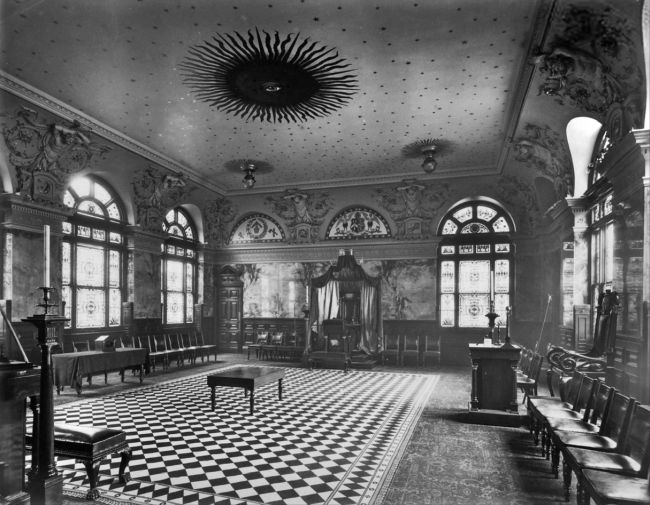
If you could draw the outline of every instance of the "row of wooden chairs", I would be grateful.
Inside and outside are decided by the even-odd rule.
[[[382,352],[382,363],[391,362],[397,366],[404,366],[407,361],[414,362],[416,366],[426,366],[428,359],[432,359],[438,364],[440,363],[441,355],[440,336],[427,335],[423,336],[417,335],[386,335],[384,349]]]
[[[303,353],[303,347],[299,346],[295,334],[280,332],[262,332],[257,334],[254,343],[248,345],[247,352],[247,359],[249,359],[253,350],[257,359],[278,360],[291,360],[298,359]]]
[[[592,499],[597,505],[609,504],[648,505],[650,500],[650,408],[640,405],[634,398],[624,395],[598,378],[577,371],[562,388],[563,377],[557,372],[551,372],[557,376],[552,380],[564,394],[560,396],[528,396],[527,407],[534,444],[541,444],[542,455],[550,459],[551,471],[555,477],[559,477],[559,461],[562,456],[562,470],[565,499],[569,499],[572,475],[577,475],[577,504],[588,505]]]
[[[202,333],[197,332],[193,333],[170,333],[151,335],[142,335],[130,337],[130,345],[123,345],[126,347],[135,347],[147,349],[149,362],[154,372],[159,361],[162,365],[163,371],[167,370],[171,361],[175,361],[178,366],[185,366],[185,359],[192,365],[196,363],[197,358],[200,358],[203,363],[205,358],[209,362],[211,353],[214,354],[215,362],[217,358],[217,346],[214,344],[205,344]]]

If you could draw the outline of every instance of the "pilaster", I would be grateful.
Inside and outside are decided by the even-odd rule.
[[[574,224],[573,228],[574,236],[574,266],[573,289],[573,299],[574,305],[581,305],[587,303],[589,299],[589,243],[587,234],[588,226],[588,200],[585,198],[567,198],[567,203],[574,215]]]

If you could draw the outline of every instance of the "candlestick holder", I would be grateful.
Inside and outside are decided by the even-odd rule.
[[[495,341],[494,337],[494,333],[495,321],[500,315],[494,312],[494,304],[493,300],[490,300],[490,312],[484,315],[488,318],[488,329],[489,327],[488,338],[492,339],[493,343],[500,343]]]
[[[510,307],[506,307],[506,316],[505,335],[505,339],[504,343],[502,347],[513,347],[510,336],[509,332],[511,309]]]

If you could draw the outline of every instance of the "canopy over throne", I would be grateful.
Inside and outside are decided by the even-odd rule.
[[[340,249],[337,264],[328,269],[322,276],[312,279],[310,287],[310,327],[315,333],[314,340],[308,343],[308,351],[318,350],[318,341],[323,342],[333,332],[338,332],[336,336],[347,339],[351,351],[361,351],[370,355],[376,355],[381,349],[383,330],[381,306],[381,278],[369,276],[356,261],[352,249]]]

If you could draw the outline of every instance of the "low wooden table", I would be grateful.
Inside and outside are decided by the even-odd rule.
[[[214,412],[215,408],[215,389],[217,386],[234,387],[244,387],[246,396],[250,391],[250,414],[254,413],[254,391],[255,389],[278,380],[278,398],[282,401],[282,383],[284,376],[284,369],[267,367],[239,367],[212,374],[207,376],[207,383],[211,390],[211,407]]]

